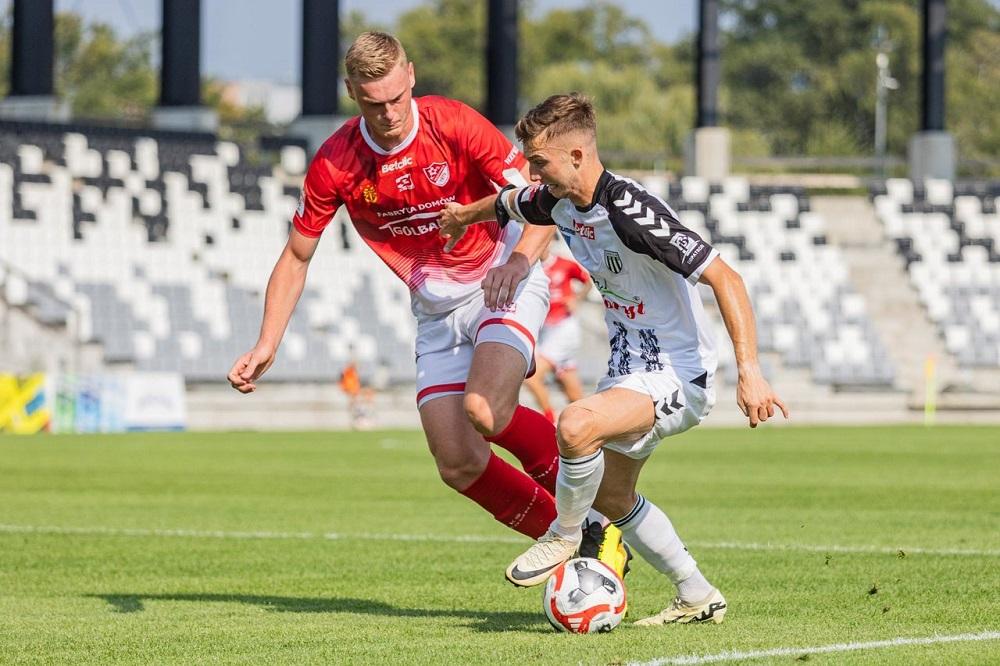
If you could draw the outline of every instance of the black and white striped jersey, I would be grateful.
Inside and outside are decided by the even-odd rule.
[[[676,371],[680,378],[690,380],[704,373],[713,374],[718,363],[712,331],[695,286],[704,270],[719,253],[694,232],[682,225],[672,207],[632,180],[604,170],[590,205],[579,209],[571,200],[555,198],[544,184],[523,188],[515,192],[513,213],[529,223],[556,226],[578,262],[588,271],[603,298],[611,352],[608,367],[609,377],[637,372]]]

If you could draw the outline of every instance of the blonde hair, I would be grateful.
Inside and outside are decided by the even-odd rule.
[[[592,103],[585,95],[576,92],[553,95],[531,109],[515,125],[515,136],[525,145],[541,138],[547,139],[574,131],[585,131],[596,136],[596,114]]]
[[[378,80],[389,74],[394,67],[408,63],[405,51],[400,41],[394,36],[387,33],[375,31],[360,33],[348,50],[345,57],[345,67],[348,77],[352,79],[373,80]]]

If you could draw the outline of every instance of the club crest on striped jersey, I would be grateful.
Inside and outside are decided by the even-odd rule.
[[[449,165],[445,162],[435,162],[423,168],[423,172],[430,182],[436,186],[442,187],[448,183],[450,179],[450,170]]]
[[[614,251],[605,250],[604,253],[605,264],[610,271],[615,274],[621,273],[624,268],[622,258],[618,252]]]

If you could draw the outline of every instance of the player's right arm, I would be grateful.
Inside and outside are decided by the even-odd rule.
[[[256,380],[272,365],[277,350],[292,314],[304,288],[308,266],[319,242],[319,237],[309,237],[293,228],[284,249],[271,273],[266,292],[264,314],[258,340],[253,349],[238,358],[227,377],[234,388],[244,394],[256,390]]]
[[[256,381],[272,364],[284,333],[304,287],[309,263],[314,254],[322,233],[341,204],[337,196],[325,145],[310,165],[303,187],[301,199],[292,221],[293,226],[287,242],[270,276],[265,297],[265,309],[258,340],[253,349],[243,355],[237,360],[227,376],[233,388],[245,394],[256,390]]]

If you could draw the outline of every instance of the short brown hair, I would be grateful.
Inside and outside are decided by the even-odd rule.
[[[394,36],[387,33],[375,31],[360,33],[348,50],[345,57],[345,67],[348,77],[353,79],[376,80],[383,78],[396,66],[407,63],[407,57],[401,42]]]
[[[596,114],[592,103],[585,95],[575,92],[567,94],[552,95],[526,113],[515,125],[515,136],[525,145],[541,137],[548,138],[580,130],[589,132],[596,136]]]

